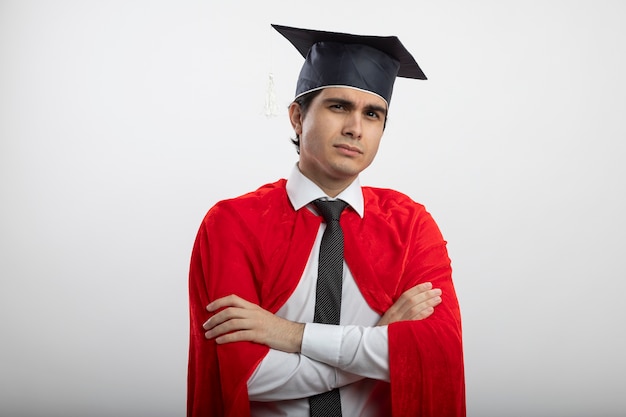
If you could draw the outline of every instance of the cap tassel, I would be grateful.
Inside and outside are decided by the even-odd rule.
[[[279,110],[276,101],[276,96],[274,84],[274,78],[272,73],[270,71],[269,76],[268,85],[266,94],[265,103],[265,113],[266,117],[274,117],[279,115]]]

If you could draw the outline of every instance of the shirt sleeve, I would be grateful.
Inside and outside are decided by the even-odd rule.
[[[304,398],[344,386],[362,379],[364,377],[340,370],[335,367],[312,359],[301,354],[284,352],[271,349],[248,380],[248,393],[250,401],[258,401],[263,402],[289,400]]]
[[[301,354],[287,353],[271,349],[248,380],[248,393],[251,401],[273,401],[303,398],[347,385],[362,379],[367,378],[389,381],[389,366],[387,334],[387,326],[369,327],[352,325],[342,326],[313,323],[307,323],[304,331]]]
[[[308,357],[347,372],[369,378],[389,382],[389,364],[387,326],[368,327],[353,325],[340,326],[316,323],[307,323],[304,332],[301,353]]]

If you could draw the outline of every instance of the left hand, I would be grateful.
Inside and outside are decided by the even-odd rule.
[[[404,292],[399,298],[385,313],[376,326],[387,325],[398,321],[415,320],[422,320],[432,315],[436,306],[438,306],[442,301],[441,297],[442,291],[437,288],[433,289],[431,282],[426,282],[415,286]]]
[[[206,308],[210,313],[223,309],[207,320],[203,325],[206,339],[215,338],[216,343],[221,344],[242,341],[248,341],[266,345],[271,348],[290,353],[300,352],[305,324],[290,321],[279,317],[253,303],[247,301],[236,295],[230,295],[211,302]]]

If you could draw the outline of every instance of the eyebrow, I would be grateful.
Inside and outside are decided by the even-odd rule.
[[[325,104],[340,104],[350,108],[352,108],[355,106],[353,102],[349,100],[344,99],[335,97],[330,97],[323,100]],[[387,109],[386,107],[373,104],[369,104],[365,106],[366,110],[375,112],[379,112],[386,116],[387,114]]]

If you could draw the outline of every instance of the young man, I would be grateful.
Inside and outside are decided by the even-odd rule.
[[[415,60],[395,37],[369,37],[274,26],[306,57],[289,114],[300,159],[288,179],[265,185],[252,193],[216,204],[207,214],[199,230],[192,255],[190,271],[191,334],[188,385],[188,416],[422,416],[441,417],[465,415],[464,373],[460,316],[446,246],[437,226],[425,208],[397,191],[360,186],[358,176],[374,159],[383,133],[395,76],[426,79]]]

